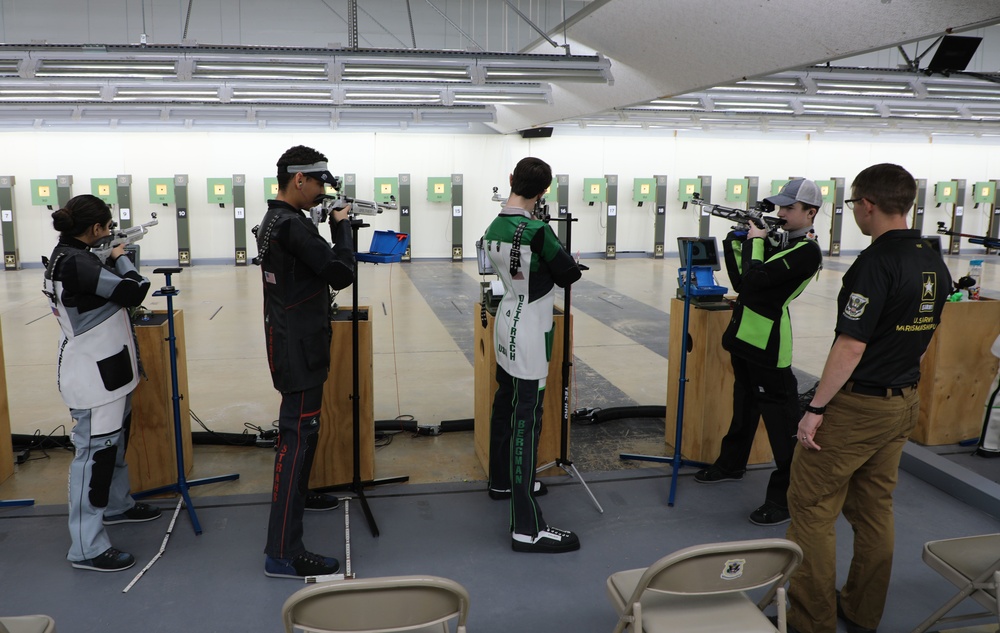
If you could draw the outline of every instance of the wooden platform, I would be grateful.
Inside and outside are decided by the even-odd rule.
[[[926,445],[954,444],[967,439],[978,438],[981,433],[985,404],[1000,361],[989,351],[1000,332],[1000,301],[982,299],[978,301],[947,302],[945,306],[941,321],[921,362],[921,378],[918,388],[920,403],[920,417],[911,439]]]
[[[332,322],[331,363],[329,375],[324,387],[319,437],[309,483],[311,489],[350,483],[353,479],[353,402],[351,398],[353,389],[352,332],[351,309],[341,310]],[[374,407],[372,333],[372,323],[368,306],[359,306],[359,328],[360,452],[360,475],[363,482],[374,478]]]
[[[732,416],[733,391],[734,377],[729,353],[722,348],[722,336],[732,317],[732,310],[707,310],[691,306],[689,318],[689,346],[687,359],[681,455],[688,460],[711,463],[718,457],[722,439],[729,428]],[[668,455],[672,455],[676,428],[683,333],[684,300],[675,299],[671,301],[665,435]],[[753,444],[748,463],[753,464],[767,463],[773,460],[765,429],[761,420]]]
[[[130,483],[133,493],[177,483],[177,464],[175,442],[171,371],[169,347],[169,327],[165,311],[155,311],[149,322],[137,324],[135,328],[141,364],[146,376],[141,378],[132,398],[132,423],[126,459],[129,466]],[[191,472],[193,461],[190,421],[190,412],[183,312],[175,309],[174,315],[177,356],[177,366],[182,447],[186,476]]]
[[[487,324],[484,328],[481,321],[481,305],[477,303],[474,308],[475,356],[474,366],[475,376],[475,403],[474,440],[476,453],[487,477],[489,470],[490,436],[490,421],[493,399],[498,386],[496,379],[496,359],[494,343],[494,316],[487,314]],[[555,326],[554,337],[543,405],[542,425],[536,463],[540,466],[553,462],[560,456],[562,436],[562,395],[561,391],[563,348],[563,330],[564,318],[558,308],[554,317]],[[564,473],[560,468],[552,467],[538,474],[545,476]],[[570,401],[567,405],[572,412],[572,389],[570,388]],[[572,329],[569,346],[572,351]],[[572,316],[569,324],[572,328]]]

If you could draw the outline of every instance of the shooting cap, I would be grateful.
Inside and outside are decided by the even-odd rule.
[[[804,205],[819,208],[823,203],[822,194],[819,187],[814,181],[806,179],[794,179],[785,184],[781,189],[778,194],[764,199],[777,207],[786,206],[790,206],[797,202],[802,202]]]
[[[332,187],[337,188],[337,178],[330,174],[326,160],[306,165],[290,165],[286,167],[287,172],[293,174],[301,172],[305,175],[316,179]]]

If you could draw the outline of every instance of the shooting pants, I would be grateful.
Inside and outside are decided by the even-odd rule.
[[[103,516],[123,513],[136,505],[130,494],[129,474],[125,460],[131,417],[131,394],[107,404],[89,409],[69,409],[75,424],[70,437],[74,447],[74,458],[70,465],[68,488],[69,527],[71,544],[67,557],[70,561],[80,561],[96,557],[112,546],[103,523]]]
[[[534,536],[547,525],[533,493],[538,445],[542,422],[542,408],[545,390],[544,381],[521,379],[511,376],[497,364],[496,377],[499,386],[494,398],[491,420],[490,433],[489,488],[496,490],[511,490],[510,515],[510,527],[512,532]]]
[[[862,627],[876,629],[881,619],[890,578],[894,545],[894,523],[892,494],[897,482],[900,457],[904,446],[917,421],[919,404],[916,388],[905,388],[901,396],[882,397],[862,395],[840,391],[830,402],[814,438],[821,450],[815,451],[797,447],[793,459],[788,497],[791,522],[786,537],[802,547],[804,558],[790,580],[788,624],[802,633],[834,633],[837,628],[836,601],[836,546],[835,523],[841,510],[854,530],[854,550],[849,572],[841,591],[842,607],[846,616]]]
[[[279,435],[276,450],[271,504],[265,553],[269,557],[283,559],[293,559],[304,553],[306,549],[303,543],[303,518],[310,474],[318,437],[322,399],[322,385],[304,391],[283,393],[279,415]]]
[[[755,364],[735,355],[731,355],[734,376],[733,399],[733,415],[729,430],[722,440],[720,454],[714,465],[729,473],[737,473],[745,471],[761,416],[764,422],[776,467],[770,476],[765,499],[786,508],[791,464],[796,442],[795,435],[801,413],[798,400],[797,381],[790,368],[775,368]]]

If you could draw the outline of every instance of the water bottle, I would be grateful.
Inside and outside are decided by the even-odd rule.
[[[983,260],[971,260],[970,263],[969,277],[975,280],[975,284],[972,287],[968,288],[969,298],[971,300],[978,300],[980,297],[980,283],[983,271]]]

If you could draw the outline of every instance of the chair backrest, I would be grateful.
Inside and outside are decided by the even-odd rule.
[[[458,632],[464,631],[469,607],[469,595],[462,585],[448,579],[431,576],[398,576],[366,579],[348,579],[312,585],[298,591],[288,598],[281,609],[286,633],[292,633],[294,627],[325,633],[368,633],[415,630],[458,617]]]
[[[637,597],[645,590],[682,595],[700,595],[739,592],[764,587],[771,587],[760,604],[768,604],[779,586],[783,585],[802,559],[802,551],[796,544],[785,539],[772,538],[697,545],[682,549],[658,560],[645,571],[636,590]]]
[[[44,615],[28,615],[26,616],[4,616],[0,617],[0,633],[55,633],[56,629],[55,622],[51,617]]]

